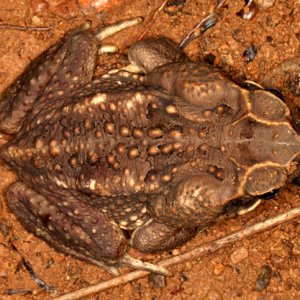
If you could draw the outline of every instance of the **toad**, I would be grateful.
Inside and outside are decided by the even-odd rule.
[[[0,130],[13,136],[1,151],[1,157],[17,174],[18,180],[8,188],[6,195],[10,208],[27,230],[41,238],[60,251],[105,268],[116,275],[118,266],[125,265],[166,274],[166,269],[137,260],[127,254],[128,246],[143,252],[154,252],[172,249],[191,239],[199,230],[207,227],[226,216],[244,212],[256,206],[265,194],[282,187],[297,167],[296,161],[300,153],[300,137],[291,125],[289,109],[278,97],[258,86],[253,90],[242,88],[208,65],[190,62],[174,43],[166,39],[161,38],[138,42],[129,50],[129,59],[145,72],[144,76],[121,71],[100,77],[94,77],[98,43],[94,35],[86,30],[77,30],[34,60],[29,66],[3,94],[0,106]]]

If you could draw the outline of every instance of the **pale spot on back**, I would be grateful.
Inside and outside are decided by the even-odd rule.
[[[101,104],[99,103],[103,103],[107,101],[107,96],[106,94],[102,94],[100,93],[98,94],[92,98],[91,103],[91,104],[96,105]]]

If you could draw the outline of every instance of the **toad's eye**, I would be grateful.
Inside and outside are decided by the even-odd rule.
[[[272,121],[280,121],[285,120],[288,115],[289,117],[289,110],[287,106],[277,97],[271,93],[263,90],[256,90],[250,93],[250,99],[252,106],[252,111],[258,116],[265,119]]]
[[[245,182],[244,189],[245,193],[252,196],[256,196],[270,192],[275,189],[277,189],[282,186],[286,179],[286,175],[284,171],[281,167],[266,164],[263,166],[259,166],[254,168],[248,175]]]

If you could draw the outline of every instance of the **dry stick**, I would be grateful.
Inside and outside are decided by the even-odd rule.
[[[179,47],[183,49],[184,48],[195,39],[199,37],[210,27],[206,28],[202,28],[202,31],[201,29],[205,24],[206,22],[215,20],[216,23],[217,21],[217,11],[225,4],[227,0],[218,0],[216,5],[212,13],[207,16],[194,27],[185,37],[180,43]],[[213,26],[216,24],[214,23],[212,26]]]
[[[293,218],[300,217],[300,206],[287,212],[268,219],[250,226],[223,238],[217,239],[217,240],[205,243],[193,250],[165,260],[159,263],[160,266],[167,267],[187,261],[196,259],[206,254],[212,253],[241,239],[248,237],[282,223],[292,220]],[[70,300],[79,299],[85,296],[111,288],[143,277],[149,274],[147,271],[136,271],[134,272],[128,273],[104,282],[73,292],[55,298],[54,300]]]
[[[21,31],[49,31],[53,29],[52,27],[41,27],[23,26],[17,25],[5,23],[1,23],[0,25],[0,29],[11,29]]]
[[[138,40],[139,40],[139,41],[143,39],[144,37],[148,32],[153,25],[155,20],[157,17],[159,12],[164,8],[168,1],[169,0],[165,0],[161,5],[154,13],[151,19],[151,20],[147,26],[147,27],[143,33],[141,35]]]

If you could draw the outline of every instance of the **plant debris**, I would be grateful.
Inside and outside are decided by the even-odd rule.
[[[226,0],[219,0],[217,4],[214,9],[214,11],[197,24],[184,38],[179,44],[180,48],[184,49],[186,47],[195,39],[201,36],[202,35],[209,29],[216,25],[218,21],[218,16],[217,14],[220,8],[223,7],[226,2]]]
[[[0,30],[8,29],[22,31],[49,31],[53,29],[53,27],[40,27],[26,26],[14,25],[16,24],[1,23],[0,26]]]
[[[19,288],[21,289],[10,289],[6,291],[6,295],[12,296],[13,295],[25,295],[32,294],[32,290],[28,289],[23,289]]]
[[[244,8],[243,8],[235,14],[245,20],[250,20],[254,18],[258,12],[258,6],[254,0],[245,0],[245,4]]]
[[[255,45],[251,44],[243,53],[243,57],[247,58],[246,59],[246,62],[247,64],[252,61],[253,61],[257,53],[257,47],[256,49]]]
[[[261,291],[267,288],[267,287],[270,283],[272,275],[272,270],[270,266],[266,265],[262,267],[262,270],[256,281],[256,289],[259,291]]]

